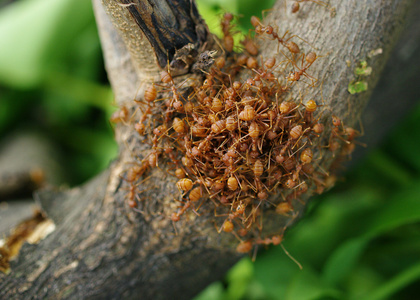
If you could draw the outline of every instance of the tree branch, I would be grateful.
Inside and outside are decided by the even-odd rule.
[[[173,225],[168,216],[175,206],[171,195],[177,193],[174,179],[167,176],[163,170],[155,168],[150,172],[151,179],[144,183],[146,190],[141,195],[144,204],[142,213],[137,213],[126,206],[127,191],[122,187],[123,181],[120,176],[134,155],[144,157],[149,149],[128,125],[119,124],[116,129],[116,137],[121,147],[119,159],[106,172],[82,187],[63,192],[47,190],[38,194],[39,202],[48,215],[56,223],[57,229],[38,245],[25,245],[18,259],[11,264],[12,272],[8,277],[0,273],[0,297],[5,299],[60,298],[137,298],[139,294],[148,299],[188,298],[194,295],[207,284],[220,276],[239,258],[231,246],[236,242],[233,236],[226,234],[218,234],[214,228],[213,215],[207,216],[184,218],[176,224],[178,235],[174,234]],[[342,2],[336,5],[336,17],[330,17],[330,11],[318,5],[305,5],[297,16],[284,11],[282,3],[277,4],[267,22],[283,30],[289,29],[294,34],[307,41],[323,55],[311,69],[311,75],[322,81],[322,93],[327,113],[330,109],[342,118],[346,124],[353,126],[366,103],[402,27],[410,2],[390,1],[379,3],[373,0],[364,3]],[[141,17],[135,20],[130,17],[136,14],[131,6],[120,6],[116,1],[103,1],[122,38],[117,37],[95,1],[95,8],[104,48],[108,72],[119,104],[129,105],[136,95],[143,95],[144,87],[138,80],[151,80],[159,72],[155,62],[163,63],[156,48],[172,40],[156,41],[155,47],[145,46],[146,41],[154,36],[153,31],[144,38],[139,24]],[[369,91],[355,95],[349,95],[347,91],[348,84],[354,77],[354,69],[360,61],[367,60],[370,50],[383,48],[383,54],[369,59],[373,72],[367,79]],[[267,212],[264,216],[264,229],[282,226],[290,221]],[[262,41],[261,54],[266,57],[278,55],[276,42]],[[320,98],[321,90],[309,91],[306,96]],[[326,167],[331,161],[330,155],[326,153],[323,163]],[[304,41],[301,46],[310,51],[310,46]],[[202,25],[193,12],[195,24]],[[301,213],[304,208],[303,204],[296,208]],[[190,12],[178,15],[191,16]],[[129,65],[130,58],[135,67]]]

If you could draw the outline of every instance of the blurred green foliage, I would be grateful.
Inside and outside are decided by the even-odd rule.
[[[333,190],[313,200],[304,219],[287,232],[283,245],[303,266],[303,271],[286,255],[280,246],[260,251],[255,262],[246,257],[228,272],[224,280],[212,284],[198,296],[195,300],[216,299],[230,300],[245,299],[415,299],[419,292],[420,274],[420,141],[414,134],[420,131],[420,105],[389,137],[380,148],[372,150],[369,156],[349,172]],[[107,120],[114,109],[112,102],[112,92],[106,79],[100,46],[90,1],[82,0],[22,0],[0,2],[0,34],[2,45],[0,49],[0,131],[3,137],[17,129],[38,130],[55,142],[62,152],[63,164],[71,184],[81,183],[106,167],[117,152],[112,131]],[[240,24],[247,23],[252,13],[261,16],[261,11],[270,7],[275,0],[245,1],[199,0],[199,8],[214,32],[224,11],[230,11],[245,18],[236,20]],[[245,35],[250,28],[242,25]]]
[[[70,184],[79,184],[108,166],[110,160],[116,156],[117,150],[112,131],[107,121],[113,109],[111,105],[113,96],[106,78],[98,35],[90,1],[82,0],[20,0],[2,7],[0,14],[0,32],[2,47],[0,47],[0,131],[1,135],[12,134],[15,129],[40,131],[54,142],[61,151],[63,168]]]

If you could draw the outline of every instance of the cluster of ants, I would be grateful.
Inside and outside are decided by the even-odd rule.
[[[272,26],[263,24],[259,18],[252,16],[251,21],[257,37],[265,36],[278,42],[284,49],[282,61],[278,61],[274,56],[262,61],[256,57],[259,50],[254,41],[249,37],[242,41],[245,51],[241,54],[234,52],[232,14],[226,13],[221,22],[224,37],[221,41],[224,52],[214,58],[214,64],[207,70],[202,70],[202,80],[186,80],[178,84],[167,70],[161,73],[161,83],[152,84],[145,91],[143,99],[136,102],[142,115],[133,128],[151,144],[151,152],[140,162],[130,167],[123,176],[130,187],[127,197],[129,207],[136,208],[140,201],[138,188],[148,170],[158,166],[158,162],[164,159],[177,178],[176,186],[180,192],[180,206],[169,217],[175,224],[190,211],[199,215],[202,204],[209,200],[215,204],[215,217],[215,221],[218,231],[231,232],[240,240],[237,251],[242,253],[249,252],[255,244],[281,244],[283,233],[265,238],[256,237],[262,228],[261,221],[263,208],[273,207],[278,214],[293,216],[293,200],[299,201],[300,195],[314,190],[320,194],[328,185],[329,174],[316,163],[321,158],[314,155],[314,147],[319,144],[325,125],[321,122],[319,104],[311,98],[305,102],[299,97],[292,98],[288,92],[292,85],[301,82],[308,86],[315,86],[317,80],[306,72],[318,58],[315,52],[302,53],[298,45],[285,35],[280,37]],[[354,150],[354,138],[359,134],[356,130],[344,126],[338,117],[333,116],[330,136],[327,147],[334,152],[344,149],[347,155]],[[248,72],[247,78],[232,80],[242,71]],[[269,197],[275,194],[282,194],[281,201]],[[114,121],[118,121],[122,114],[128,116],[126,111],[114,117]]]

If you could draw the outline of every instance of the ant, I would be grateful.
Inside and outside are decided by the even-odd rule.
[[[255,30],[256,34],[261,35],[266,34],[270,36],[274,39],[278,41],[283,47],[287,48],[289,52],[293,55],[300,53],[300,49],[298,45],[292,41],[289,41],[294,37],[296,37],[309,44],[306,40],[303,39],[296,35],[293,35],[286,39],[286,37],[289,31],[286,31],[282,37],[281,38],[271,25],[266,26],[262,24],[260,19],[256,16],[252,16],[251,19],[251,23]]]
[[[268,35],[279,48],[286,47],[291,54],[279,50],[284,58],[271,57],[267,59],[257,59],[258,47],[249,36],[242,42],[245,54],[233,54],[234,42],[233,15],[226,13],[221,21],[224,49],[222,55],[214,57],[212,65],[201,73],[201,77],[185,87],[175,81],[170,72],[166,70],[161,73],[161,82],[146,87],[140,111],[144,112],[134,127],[139,134],[148,133],[146,143],[150,144],[150,150],[139,166],[126,175],[129,190],[127,197],[132,205],[140,200],[136,197],[137,179],[153,167],[157,167],[161,157],[173,169],[172,174],[176,176],[176,186],[181,194],[175,211],[167,213],[174,225],[191,209],[198,215],[196,208],[206,201],[212,201],[216,212],[223,216],[223,224],[216,223],[217,232],[231,232],[237,237],[256,235],[256,230],[262,230],[262,209],[272,204],[269,197],[271,193],[286,190],[287,198],[284,204],[277,205],[276,212],[294,217],[292,201],[315,185],[324,186],[319,182],[324,180],[318,171],[321,167],[314,163],[314,147],[311,139],[319,138],[324,130],[324,124],[315,116],[319,106],[313,99],[304,104],[302,94],[299,98],[291,94],[292,90],[287,87],[295,82],[311,80],[310,86],[314,87],[317,80],[308,74],[308,70],[318,57],[315,52],[303,53],[288,31],[281,37],[271,25],[263,25],[256,16],[251,19],[257,35]],[[253,238],[242,241],[238,247],[238,252],[249,252],[253,246],[280,243],[282,235],[265,238]],[[336,135],[352,144],[357,134],[345,126],[333,127],[331,142],[341,140]],[[237,77],[241,69],[247,69],[247,77]],[[160,85],[168,95],[163,99]],[[164,108],[157,109],[157,98]],[[275,77],[275,72],[283,75]]]
[[[313,87],[314,87],[316,82],[317,82],[317,79],[311,76],[306,72],[307,70],[315,61],[318,58],[315,52],[309,52],[306,56],[302,53],[302,61],[300,69],[293,60],[290,61],[293,65],[299,71],[293,71],[287,76],[286,77],[287,81],[296,82],[300,80],[301,76],[305,76],[313,82],[309,85]],[[306,63],[305,65],[304,61],[305,59]]]
[[[272,244],[274,245],[278,245],[282,242],[283,238],[283,235],[275,235],[270,238],[261,239],[257,239],[255,242],[255,244],[268,246],[268,245]]]
[[[184,202],[182,201],[176,200],[182,203],[184,203],[184,205],[180,206],[178,212],[173,212],[171,215],[171,219],[173,222],[177,222],[180,221],[182,215],[191,207],[192,211],[198,216],[200,216],[197,211],[194,207],[191,200],[189,198],[188,200]]]
[[[111,122],[116,124],[121,122],[125,123],[128,121],[129,111],[127,107],[123,106],[118,110],[116,111],[111,115],[110,122]]]
[[[224,36],[223,39],[224,49],[228,52],[232,52],[234,47],[234,40],[231,32],[233,27],[231,23],[234,17],[231,13],[225,13],[221,22],[222,31]]]
[[[143,160],[140,165],[136,164],[127,170],[125,177],[122,177],[122,179],[128,182],[130,186],[129,187],[129,191],[127,196],[128,202],[129,207],[134,208],[138,207],[137,206],[137,201],[140,202],[140,198],[138,194],[138,186],[142,183],[146,181],[149,177],[146,178],[136,184],[135,183],[138,179],[142,177],[144,173],[148,170],[149,166],[148,162],[145,160]]]
[[[236,210],[228,214],[227,217],[222,226],[218,231],[220,233],[222,230],[226,232],[230,232],[233,231],[234,226],[232,221],[237,218],[242,216],[244,219],[244,216],[246,208],[246,204],[242,202],[241,202],[236,206]],[[226,216],[226,215],[215,215],[218,216]]]
[[[330,10],[332,16],[336,15],[335,14],[335,8],[331,7],[329,4],[322,1],[316,0],[295,0],[292,5],[291,7],[291,11],[292,13],[296,13],[299,11],[300,7],[300,3],[305,2],[311,2],[317,4],[326,8],[329,10]]]

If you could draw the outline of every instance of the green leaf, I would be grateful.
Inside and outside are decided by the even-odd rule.
[[[364,238],[355,238],[357,239],[352,239],[345,242],[331,254],[324,268],[323,277],[326,282],[332,285],[335,285],[341,281],[344,277],[348,275],[355,266],[367,244],[369,240]]]
[[[382,177],[388,177],[391,182],[398,184],[402,186],[407,186],[411,181],[411,176],[409,172],[400,164],[396,162],[393,158],[388,155],[383,151],[378,150],[373,152],[369,157],[369,165],[373,165],[376,176],[378,176],[378,172]]]
[[[363,297],[359,297],[356,299],[365,300],[371,300],[390,299],[390,295],[391,296],[403,288],[416,281],[420,279],[420,262],[409,268],[403,271],[390,280],[381,285],[376,289],[367,295]]]
[[[240,24],[245,30],[246,33],[250,29],[254,29],[250,23],[250,18],[254,15],[264,20],[264,16],[265,18],[273,6],[276,0],[261,0],[257,1],[253,0],[241,0],[238,6],[238,12],[242,18],[239,21]],[[285,32],[280,32],[279,34],[283,35]]]
[[[363,264],[358,264],[352,271],[343,283],[343,285],[345,288],[347,299],[360,299],[362,295],[368,293],[376,288],[380,284],[383,282],[383,276],[375,270],[370,267],[367,263]]]
[[[222,283],[219,281],[211,284],[198,295],[193,299],[196,300],[212,300],[223,299],[224,290],[223,287]]]
[[[369,76],[371,74],[372,70],[372,68],[368,66],[366,61],[362,61],[361,63],[360,61],[360,66],[355,69],[355,74],[359,76]]]
[[[255,278],[248,283],[246,294],[240,299],[255,300],[263,300],[272,299],[272,298],[268,296],[263,287]],[[225,300],[229,300],[231,299],[227,299]]]
[[[254,270],[255,278],[264,289],[266,293],[275,299],[284,299],[290,281],[300,269],[290,258],[285,255],[280,247],[273,247],[258,256],[254,264]]]
[[[228,300],[232,300],[237,299],[241,299],[244,295],[253,276],[253,264],[251,260],[247,257],[238,262],[227,274],[227,279],[229,283],[226,294]]]
[[[346,192],[342,192],[322,195],[317,201],[319,202],[317,209],[310,218],[306,217],[294,228],[292,228],[290,233],[297,233],[286,237],[285,241],[291,246],[288,247],[292,254],[298,258],[303,258],[315,268],[323,268],[325,262],[336,248],[347,238],[359,233],[368,224],[368,220],[364,216],[377,207],[375,203],[378,196],[377,191],[369,188],[361,187],[356,187]],[[316,251],[314,251],[314,245],[316,245]]]
[[[414,169],[418,172],[420,171],[420,155],[417,154],[420,153],[420,140],[415,133],[420,132],[420,105],[418,105],[411,113],[402,123],[394,133],[391,138],[386,144],[386,148],[390,155],[395,159],[400,161],[406,165]]]
[[[52,72],[52,74],[46,78],[46,84],[45,86],[48,92],[54,92],[73,99],[75,101],[80,102],[81,105],[87,106],[87,105],[96,107],[106,111],[112,109],[111,105],[113,98],[113,92],[109,86],[103,86],[97,83],[75,77],[64,73]]]
[[[350,94],[354,94],[363,92],[367,90],[368,88],[368,83],[364,81],[356,81],[354,82],[350,82],[348,86],[348,90]]]
[[[220,26],[220,22],[222,14],[220,8],[217,4],[215,5],[209,1],[203,0],[197,0],[196,3],[201,16],[202,16],[209,28],[212,33],[218,35],[216,36],[221,36],[222,32]]]
[[[402,191],[390,199],[388,204],[380,207],[372,216],[373,220],[366,226],[366,233],[357,238],[351,239],[342,244],[329,258],[324,268],[323,276],[326,282],[333,284],[339,283],[343,278],[349,274],[356,265],[365,248],[371,239],[376,237],[388,231],[403,225],[412,223],[420,220],[420,185],[417,184],[410,189]]]
[[[300,300],[319,299],[332,298],[336,299],[340,298],[341,293],[336,289],[332,288],[324,282],[322,281],[321,276],[309,268],[309,266],[307,266],[302,270],[296,274],[293,279],[288,286],[287,292],[285,298],[279,298],[277,299],[296,300]]]
[[[86,26],[87,22],[93,21],[91,2],[83,0],[22,0],[7,6],[0,14],[0,34],[3,45],[0,49],[0,82],[14,87],[25,88],[32,87],[40,82],[51,67],[58,63],[60,55],[68,51],[73,37]]]
[[[375,237],[389,230],[391,230],[403,225],[413,223],[420,220],[420,185],[418,181],[409,188],[401,191],[389,199],[389,202],[385,205],[373,215],[371,223],[367,230],[367,236],[371,237]]]

